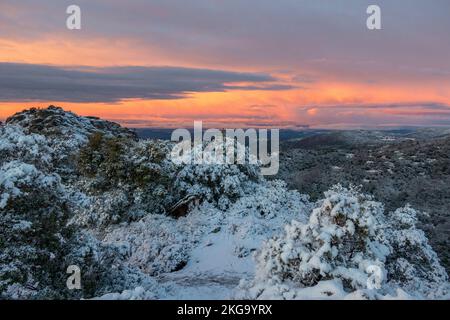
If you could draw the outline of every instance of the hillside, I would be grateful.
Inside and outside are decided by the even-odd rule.
[[[91,298],[114,299],[227,299],[234,298],[257,299],[441,299],[449,297],[448,276],[424,233],[416,227],[419,213],[410,206],[389,209],[372,197],[352,187],[332,186],[323,195],[313,194],[316,199],[287,188],[285,181],[264,179],[255,165],[183,165],[172,162],[170,158],[171,142],[159,140],[139,140],[133,132],[114,123],[95,118],[81,117],[53,106],[45,109],[30,109],[11,116],[0,128],[0,297],[4,299],[87,299]],[[81,271],[81,290],[68,290],[66,268],[71,265],[78,266]]]

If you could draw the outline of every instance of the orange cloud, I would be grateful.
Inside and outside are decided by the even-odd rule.
[[[82,115],[97,116],[135,126],[172,126],[187,125],[195,120],[204,120],[212,125],[235,126],[248,126],[254,124],[295,125],[295,123],[320,125],[323,120],[321,110],[334,106],[378,104],[385,105],[390,103],[415,104],[422,102],[432,102],[450,105],[450,79],[443,79],[418,82],[406,78],[393,81],[389,79],[382,83],[369,83],[362,81],[338,81],[336,76],[318,75],[316,80],[306,83],[292,81],[300,89],[292,90],[264,91],[242,91],[238,89],[222,93],[196,93],[187,98],[176,100],[130,100],[112,104],[90,103],[60,103],[56,101],[44,101],[36,103],[0,103],[0,118],[4,119],[16,112],[32,106],[43,107],[54,103]],[[221,68],[216,65],[193,64],[190,59],[180,60],[168,57],[156,46],[146,45],[127,39],[85,38],[61,34],[32,41],[17,41],[9,39],[0,39],[0,62],[20,62],[59,65],[109,66],[114,65],[172,65],[188,67],[198,67]],[[395,115],[411,115],[406,105],[403,110],[391,110],[384,108],[365,110],[364,114],[389,117]],[[261,71],[254,68],[236,68],[229,71]],[[283,72],[286,81],[294,76]],[[299,108],[306,108],[307,112],[298,112]],[[351,114],[358,113],[356,108]]]
[[[0,61],[5,62],[17,62],[39,64],[62,65],[106,66],[121,65],[163,65],[170,64],[170,61],[147,47],[145,49],[136,42],[132,40],[121,38],[114,39],[96,38],[85,39],[64,35],[60,35],[34,40],[18,41],[7,39],[0,39]]]
[[[450,105],[450,99],[440,96],[431,88],[423,88],[419,91],[412,91],[408,88],[396,88],[370,87],[363,87],[359,84],[318,84],[316,88],[270,92],[258,91],[247,92],[237,91],[222,93],[197,93],[188,98],[177,100],[129,100],[114,104],[78,104],[58,103],[62,106],[82,115],[98,116],[133,126],[154,126],[175,127],[192,125],[194,120],[201,120],[211,125],[246,127],[250,125],[272,123],[276,126],[283,122],[287,125],[304,124],[320,125],[321,116],[332,117],[338,113],[349,116],[353,114],[373,115],[389,117],[395,114],[412,114],[407,107],[408,103],[415,104],[419,101],[435,101]],[[42,106],[57,102],[43,102],[30,104],[10,103],[0,105],[0,117],[4,118],[21,109],[35,105]],[[393,111],[388,108],[372,108],[368,110],[362,107],[369,104],[382,106],[394,102],[406,105]],[[305,114],[297,112],[300,107],[308,108]],[[344,111],[340,109],[346,106],[352,106],[351,111]],[[330,115],[329,108],[334,110]],[[357,109],[360,104],[362,109]]]

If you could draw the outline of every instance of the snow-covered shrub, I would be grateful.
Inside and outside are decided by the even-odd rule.
[[[253,214],[257,217],[263,217],[267,219],[273,218],[280,216],[290,217],[299,219],[304,213],[306,218],[306,215],[309,209],[309,197],[301,194],[294,190],[289,190],[285,182],[280,180],[273,180],[269,181],[261,180],[258,183],[248,184],[243,190],[244,195],[237,200],[235,204],[231,206],[230,211],[240,211],[247,215]]]
[[[190,223],[180,224],[178,220],[162,215],[149,215],[138,221],[125,226],[120,226],[109,231],[104,240],[105,244],[123,247],[128,256],[127,260],[129,264],[137,267],[149,275],[157,275],[166,272],[170,272],[178,270],[185,266],[189,258],[189,253],[195,243],[196,239],[201,233],[201,225],[197,225],[194,229]]]
[[[121,289],[123,285],[133,287],[139,285],[142,281],[131,281],[133,273],[138,276],[140,272],[124,267],[120,262],[121,256],[113,247],[102,245],[99,241],[68,223],[71,216],[70,201],[58,175],[54,174],[45,174],[34,166],[17,161],[11,161],[3,165],[0,170],[0,297],[17,299],[40,298],[73,298],[90,297]],[[82,291],[68,290],[66,286],[66,270],[69,265],[78,265],[82,271]]]
[[[383,205],[354,189],[347,189],[337,186],[325,193],[325,199],[318,202],[318,207],[312,210],[308,223],[293,221],[285,227],[284,234],[266,241],[256,256],[257,269],[255,279],[251,282],[242,283],[240,294],[248,298],[294,298],[302,295],[301,289],[318,286],[325,281],[334,280],[336,285],[348,294],[353,293],[365,298],[379,298],[392,293],[399,287],[409,290],[414,289],[412,293],[419,296],[431,294],[429,288],[437,288],[448,280],[445,270],[440,266],[435,253],[431,249],[423,233],[415,228],[415,212],[409,208],[399,209],[391,216],[385,215]]]
[[[394,212],[388,215],[389,220],[388,237],[391,248],[391,253],[388,257],[386,265],[390,281],[411,291],[417,291],[428,295],[432,298],[437,297],[445,293],[440,285],[445,284],[448,279],[447,273],[440,263],[436,253],[429,244],[424,232],[416,227],[418,220],[418,212],[409,206],[398,209]]]
[[[381,204],[374,202],[369,198],[352,191],[347,192],[342,189],[335,189],[326,193],[326,198],[312,213],[307,224],[295,221],[285,227],[285,236],[278,238],[270,239],[263,247],[257,258],[259,268],[258,275],[276,283],[280,283],[289,280],[304,286],[311,286],[316,284],[320,281],[335,278],[340,278],[344,280],[350,289],[358,289],[366,286],[368,275],[365,270],[371,265],[382,265],[390,249],[378,241],[382,235],[378,232],[382,222],[377,219],[384,212]]]
[[[44,136],[37,134],[26,134],[22,128],[18,126],[11,125],[9,126],[0,126],[0,164],[3,164],[9,161],[16,160],[20,160],[26,163],[31,163],[39,169],[47,168],[52,165],[51,163],[53,159],[53,149],[49,146],[49,142]]]
[[[64,274],[64,268],[61,262],[65,254],[65,241],[71,237],[72,231],[66,224],[69,217],[66,198],[58,175],[47,175],[38,170],[35,166],[17,161],[12,161],[3,165],[0,170],[0,295],[13,298],[22,298],[36,295],[49,298],[58,294],[65,281],[59,281]]]
[[[155,283],[148,275],[143,273],[136,267],[129,265],[126,261],[128,257],[128,252],[121,246],[111,245],[100,241],[87,231],[81,231],[76,233],[69,243],[69,249],[64,257],[65,266],[74,265],[79,266],[81,273],[81,290],[76,290],[70,291],[66,290],[61,293],[67,298],[90,298],[103,295],[109,292],[121,291],[124,288],[133,288],[139,286],[149,287]]]
[[[175,184],[178,192],[184,195],[191,195],[195,196],[201,200],[217,203],[221,209],[225,209],[234,201],[244,194],[244,189],[256,182],[261,181],[262,177],[260,173],[259,163],[250,162],[250,155],[248,149],[244,148],[245,152],[245,160],[242,164],[238,162],[238,156],[236,153],[238,142],[230,138],[225,138],[224,142],[219,141],[205,142],[201,145],[195,146],[186,154],[184,154],[182,158],[185,163],[180,169],[177,174]],[[235,152],[235,161],[228,164],[223,156],[229,148]],[[239,147],[243,148],[240,144]]]
[[[137,142],[131,139],[125,139],[109,138],[100,133],[96,133],[90,136],[89,141],[80,151],[78,158],[78,169],[83,178],[79,180],[81,188],[90,196],[90,209],[84,211],[78,220],[84,224],[88,222],[94,225],[104,225],[126,221],[134,221],[148,213],[155,214],[165,212],[165,208],[169,206],[173,201],[169,191],[172,187],[172,180],[174,165],[167,159],[168,151],[168,145],[160,141],[141,141]]]
[[[78,165],[80,173],[84,176],[95,178],[95,185],[91,186],[98,191],[108,190],[115,187],[119,184],[127,184],[139,187],[143,187],[158,182],[162,182],[167,178],[163,169],[168,165],[166,159],[168,152],[168,148],[165,143],[158,141],[143,141],[137,142],[131,139],[117,138],[108,137],[101,133],[97,132],[90,136],[88,142],[80,151],[78,158]]]
[[[71,208],[74,215],[71,220],[71,223],[80,227],[95,228],[99,227],[131,220],[129,210],[132,204],[132,197],[133,195],[130,189],[124,187],[110,190],[97,195],[87,195],[82,193],[77,195],[82,199],[74,199]],[[135,219],[138,219],[136,211]]]
[[[164,213],[166,209],[179,199],[175,189],[174,182],[176,170],[175,164],[169,159],[170,151],[170,143],[158,140],[144,140],[136,143],[128,156],[130,165],[134,168],[132,176],[136,187],[133,194],[135,206],[132,211],[142,210],[152,214],[159,213]]]
[[[90,136],[87,145],[81,148],[78,161],[79,172],[85,176],[95,178],[94,183],[91,187],[99,193],[106,190],[113,188],[119,183],[125,180],[131,176],[130,168],[125,161],[126,151],[126,142],[118,138],[111,138],[105,137],[100,131]]]
[[[229,264],[233,260],[238,261],[250,257],[251,252],[259,248],[259,243],[269,235],[279,232],[281,227],[294,217],[299,217],[299,210],[305,213],[305,220],[308,206],[307,198],[294,191],[288,191],[283,183],[279,181],[272,181],[259,184],[255,184],[240,198],[226,210],[219,209],[216,204],[205,202],[195,208],[186,216],[176,219],[163,215],[148,215],[139,221],[130,224],[111,227],[105,237],[104,242],[111,245],[124,246],[129,254],[128,262],[149,274],[156,275],[175,271],[184,267],[187,262],[195,260],[196,252],[201,255],[206,249],[198,249],[207,246],[208,250],[218,250],[216,246],[220,247],[220,253]],[[207,266],[215,265],[212,261],[201,261]],[[215,260],[202,255],[202,259]]]

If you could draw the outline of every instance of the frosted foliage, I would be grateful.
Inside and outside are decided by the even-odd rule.
[[[244,194],[245,190],[252,182],[262,180],[257,161],[252,162],[246,161],[242,164],[237,163],[237,154],[233,163],[226,163],[224,155],[229,149],[234,150],[238,150],[238,143],[232,139],[226,138],[224,144],[215,141],[194,147],[180,158],[188,164],[183,165],[177,174],[175,185],[183,194],[193,195],[205,200],[216,202],[220,208],[225,209],[235,200]],[[250,159],[249,158],[248,150],[244,148],[246,160]],[[216,150],[221,151],[216,154]],[[205,151],[201,152],[202,147]]]
[[[108,234],[104,241],[122,247],[129,255],[129,262],[143,270],[150,275],[157,275],[161,273],[175,271],[185,265],[188,258],[188,250],[194,241],[196,229],[190,233],[185,230],[172,219],[161,215],[146,217],[141,221],[131,224],[125,228],[121,227],[117,228]],[[189,229],[189,224],[184,226]]]
[[[397,210],[389,215],[389,234],[388,238],[392,249],[391,254],[388,258],[387,269],[391,282],[395,283],[404,287],[411,291],[418,291],[427,295],[431,298],[435,298],[447,293],[445,287],[437,285],[448,282],[448,277],[444,268],[440,265],[438,257],[429,244],[427,238],[422,230],[416,228],[417,218],[418,213],[412,208],[407,206]]]
[[[258,276],[269,279],[274,282],[278,283],[288,280],[307,286],[315,285],[321,280],[340,278],[346,281],[351,288],[357,289],[365,286],[367,279],[366,268],[371,265],[382,265],[390,249],[376,240],[383,235],[377,234],[377,227],[380,223],[376,218],[383,210],[382,206],[360,195],[349,193],[342,193],[338,190],[329,191],[319,207],[314,209],[307,224],[295,221],[285,227],[285,237],[271,239],[266,243],[258,256]]]
[[[9,126],[5,127],[0,127],[0,163],[16,159],[20,159],[24,162],[32,162],[40,167],[49,165],[52,159],[53,151],[48,145],[48,141],[44,136],[36,134],[30,134],[28,135],[24,133],[22,128],[17,126]]]
[[[341,298],[350,294],[354,297],[380,299],[388,295],[394,297],[397,288],[417,297],[435,297],[445,295],[447,276],[444,269],[440,265],[435,253],[431,249],[423,232],[416,229],[415,224],[417,220],[415,211],[408,207],[400,209],[391,214],[385,215],[383,205],[353,189],[347,189],[337,186],[325,193],[325,198],[317,203],[317,207],[313,209],[307,223],[293,221],[285,227],[284,233],[265,242],[256,256],[256,274],[253,281],[242,283],[240,296],[255,298],[298,298],[305,293],[304,288],[320,288],[326,281],[336,287],[326,295]],[[325,291],[321,293],[326,297]]]
[[[10,161],[1,166],[0,173],[0,296],[19,298],[34,296],[41,297],[46,295],[51,296],[56,295],[57,289],[54,285],[56,271],[61,267],[60,260],[64,253],[64,242],[70,234],[70,229],[66,228],[67,212],[64,197],[64,190],[60,183],[60,178],[57,174],[47,175],[40,171],[33,165],[23,163],[19,161]]]
[[[27,164],[20,161],[12,161],[3,165],[0,169],[0,189],[1,193],[0,198],[0,209],[5,209],[9,201],[13,201],[17,197],[25,195],[25,197],[29,186],[37,186],[44,189],[49,188],[62,188],[59,184],[60,180],[59,176],[55,174],[53,175],[46,175],[41,172],[33,165]]]

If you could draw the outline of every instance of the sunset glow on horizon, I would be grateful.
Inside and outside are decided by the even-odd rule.
[[[272,1],[261,1],[258,5],[243,1],[192,1],[189,5],[181,1],[95,1],[77,1],[83,12],[83,30],[65,30],[65,9],[71,1],[23,1],[19,4],[8,0],[0,4],[0,120],[26,108],[57,105],[81,115],[98,116],[131,127],[173,127],[188,126],[198,119],[212,126],[293,128],[299,126],[339,128],[398,126],[422,126],[450,125],[450,44],[448,40],[450,3],[439,0],[431,4],[421,1],[396,2],[378,1],[383,11],[383,30],[369,31],[365,27],[367,1],[334,1],[282,1],[277,5]]]

